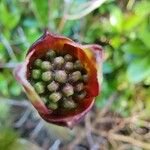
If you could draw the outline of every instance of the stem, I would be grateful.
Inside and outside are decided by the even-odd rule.
[[[30,45],[30,44],[27,39],[27,37],[26,37],[24,32],[22,28],[23,27],[20,27],[16,30],[18,30],[18,33],[20,38],[22,42],[22,44],[23,42],[26,48],[27,46],[27,49]]]
[[[75,20],[80,19],[92,12],[94,10],[101,6],[105,1],[108,1],[106,0],[96,0],[94,1],[92,2],[94,3],[90,3],[89,7],[88,7],[84,9],[79,13],[71,15],[67,14],[66,17],[66,19],[71,20]]]
[[[20,64],[22,63],[10,62],[8,63],[4,63],[6,64],[0,63],[0,68],[6,68],[13,69],[19,65]]]
[[[13,50],[7,39],[6,39],[2,33],[1,34],[0,38],[2,43],[6,49],[10,57],[13,61],[17,61],[17,59],[14,52],[13,51]]]

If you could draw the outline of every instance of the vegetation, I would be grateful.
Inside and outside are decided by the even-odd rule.
[[[37,0],[1,0],[0,3],[0,90],[0,131],[4,125],[8,125],[9,130],[2,130],[6,133],[0,134],[0,149],[4,149],[1,143],[2,139],[9,139],[6,144],[9,147],[13,140],[19,137],[16,131],[12,131],[14,127],[7,121],[11,116],[11,104],[6,103],[14,100],[21,103],[23,99],[26,99],[25,95],[20,85],[14,80],[13,71],[15,66],[23,61],[30,45],[42,35],[45,28],[48,28],[51,32],[64,35],[80,43],[87,44],[95,43],[103,46],[104,50],[103,79],[101,93],[96,100],[96,109],[101,111],[106,107],[109,101],[111,101],[109,111],[124,119],[137,115],[139,119],[134,123],[136,127],[145,127],[145,121],[150,127],[150,44],[150,0],[125,0],[121,1],[117,0],[95,0],[91,1],[85,0],[63,0],[45,0],[41,1]],[[149,133],[150,128],[146,127]],[[144,149],[143,146],[135,145],[140,147]]]

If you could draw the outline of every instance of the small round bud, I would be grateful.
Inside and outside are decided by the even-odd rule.
[[[54,81],[52,81],[47,87],[50,92],[52,92],[58,90],[59,86],[59,84]]]
[[[63,107],[67,109],[72,109],[77,107],[77,104],[72,100],[64,100],[63,103]]]
[[[74,72],[69,76],[69,80],[73,82],[75,82],[81,79],[81,72],[80,71],[76,71]]]
[[[32,75],[31,75],[33,79],[39,79],[41,76],[41,71],[37,69],[33,69],[32,71]]]
[[[83,76],[83,80],[85,83],[88,82],[88,75],[86,74],[84,75]]]
[[[52,93],[49,97],[50,100],[54,102],[55,102],[59,101],[62,97],[61,93],[57,92],[53,92],[55,93]]]
[[[52,72],[51,71],[47,71],[43,73],[42,74],[42,80],[45,81],[50,81],[52,78]]]
[[[81,99],[85,98],[87,93],[85,92],[87,91],[83,91],[79,93],[76,95],[76,98]]]
[[[64,58],[60,56],[55,58],[54,59],[54,65],[59,68],[64,64]]]
[[[69,84],[66,84],[63,88],[62,90],[65,96],[68,97],[74,94],[73,86]]]
[[[81,81],[81,83],[76,84],[74,90],[75,88],[75,91],[79,92],[83,90],[84,89],[84,85]]]
[[[58,104],[53,102],[49,102],[48,107],[49,109],[56,110],[58,108]]]
[[[65,71],[61,70],[57,70],[55,73],[55,77],[54,75],[55,80],[59,82],[60,83],[65,83],[67,79],[67,75]]]
[[[37,59],[34,61],[34,65],[37,67],[40,67],[42,62],[42,60],[41,59]]]
[[[71,62],[67,62],[65,65],[65,69],[69,71],[73,69],[73,63]]]
[[[66,54],[64,57],[65,61],[72,61],[73,59],[73,58],[70,54]]]
[[[49,100],[47,98],[43,96],[42,98],[41,96],[41,100],[45,103]]]
[[[56,56],[56,52],[52,50],[50,50],[46,53],[46,57],[52,59]]]
[[[74,64],[74,69],[78,69],[79,70],[83,69],[83,66],[79,60],[77,60]]]
[[[41,68],[44,70],[50,70],[52,67],[49,61],[43,61],[41,65]]]
[[[41,82],[37,82],[34,86],[35,89],[38,94],[40,94],[44,93],[44,84]]]

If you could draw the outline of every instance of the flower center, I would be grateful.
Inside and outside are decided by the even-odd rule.
[[[31,83],[45,104],[49,109],[56,110],[60,108],[66,110],[73,110],[77,108],[80,104],[80,100],[81,102],[86,96],[86,84],[88,80],[88,76],[87,71],[82,63],[78,59],[71,55],[66,53],[67,54],[59,54],[57,51],[49,50],[44,57],[36,59],[33,63],[30,73],[30,77],[29,79]]]

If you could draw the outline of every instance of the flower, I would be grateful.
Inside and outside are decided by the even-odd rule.
[[[98,45],[81,45],[76,43],[70,39],[62,36],[55,35],[51,33],[46,30],[43,36],[38,39],[29,49],[27,53],[25,61],[15,69],[14,74],[17,80],[22,84],[27,95],[29,99],[40,115],[47,122],[71,128],[81,120],[85,115],[92,107],[94,103],[96,97],[100,92],[100,85],[102,78],[102,47]]]

